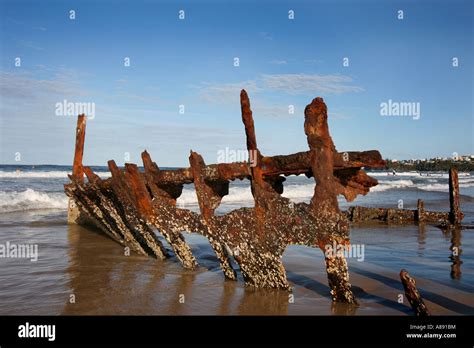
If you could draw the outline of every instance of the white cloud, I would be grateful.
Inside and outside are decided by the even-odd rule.
[[[259,99],[252,102],[252,107],[253,113],[260,116],[271,117],[292,117],[295,115],[300,115],[302,111],[298,107],[294,106],[294,114],[289,114],[289,105],[271,105],[266,103]]]
[[[237,83],[203,83],[199,86],[193,86],[200,89],[201,98],[206,102],[223,104],[235,102],[239,97],[241,89],[245,89],[250,94],[256,94],[262,92],[279,92],[291,95],[306,95],[313,96],[316,94],[334,94],[356,92],[364,91],[362,87],[354,85],[351,77],[344,75],[291,74],[281,74],[267,75],[260,75],[257,79],[245,81]]]
[[[35,78],[32,74],[18,70],[18,73],[6,72],[0,72],[0,94],[5,102],[5,98],[18,99],[25,98],[29,100],[41,100],[50,97],[56,98],[60,97],[81,96],[86,95],[85,91],[81,89],[78,82],[75,78],[76,74],[74,71],[65,69],[58,69],[51,78]]]
[[[281,91],[292,95],[301,94],[327,93],[334,94],[363,91],[362,87],[352,85],[352,78],[344,75],[329,75],[307,74],[278,74],[274,75],[262,75],[260,79],[261,83],[263,89],[275,91]]]

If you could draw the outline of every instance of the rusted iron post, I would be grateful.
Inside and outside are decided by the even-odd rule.
[[[424,204],[423,200],[419,199],[418,198],[417,205],[416,220],[419,222],[423,222],[424,220],[425,215]]]
[[[242,119],[245,128],[247,149],[249,157],[253,157],[253,164],[250,169],[251,179],[251,190],[254,197],[257,218],[262,219],[263,217],[263,211],[265,203],[265,199],[262,199],[262,192],[267,188],[263,180],[263,176],[260,159],[262,157],[257,147],[256,137],[252,112],[248,96],[245,90],[242,90],[240,95]],[[263,219],[259,225],[259,226],[263,226]],[[254,153],[257,155],[252,155]]]
[[[329,134],[327,122],[327,108],[322,98],[315,98],[310,105],[305,108],[305,117],[304,128],[311,154],[311,166],[314,178],[317,183],[315,187],[314,194],[310,204],[313,210],[319,214],[331,215],[337,219],[340,212],[337,201],[337,190],[333,174],[335,147]]]
[[[83,164],[82,166],[85,139],[86,123],[86,115],[82,114],[78,116],[76,130],[76,137],[74,155],[72,173],[72,175],[77,181],[82,182],[84,177]],[[77,206],[76,202],[70,198],[68,201],[68,223],[74,224],[78,223],[83,219],[84,219],[81,215],[80,209]]]
[[[79,115],[77,120],[76,135],[76,139],[74,157],[72,175],[78,180],[82,181],[84,176],[83,165],[83,156],[85,139],[86,125],[86,115],[83,114]]]
[[[460,209],[459,186],[458,174],[456,168],[452,167],[449,171],[449,187],[450,209],[450,213],[449,215],[450,223],[454,225],[460,224],[464,216]]]
[[[429,316],[430,312],[424,302],[416,286],[415,279],[410,276],[408,272],[404,268],[400,272],[400,278],[405,290],[405,294],[411,306],[414,311],[416,316]]]
[[[337,194],[341,192],[333,175],[334,157],[336,150],[329,132],[327,121],[327,108],[322,98],[316,98],[305,108],[305,117],[304,128],[311,154],[311,165],[314,178],[316,182],[314,193],[310,203],[310,208],[316,218],[321,229],[332,232],[325,241],[320,241],[320,246],[325,253],[326,267],[329,285],[333,300],[351,303],[356,303],[349,281],[348,268],[344,255],[333,250],[328,253],[326,247],[335,245],[339,246],[349,244],[348,238],[340,237],[348,234],[349,228],[347,219],[341,212],[338,205]]]

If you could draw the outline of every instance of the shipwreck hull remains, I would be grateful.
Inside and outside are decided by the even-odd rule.
[[[242,116],[251,161],[243,163],[223,163],[206,165],[200,154],[190,151],[189,167],[175,170],[161,170],[146,151],[142,152],[143,170],[128,162],[122,170],[113,160],[108,162],[111,178],[102,179],[82,163],[86,123],[86,115],[78,116],[73,172],[64,190],[70,199],[69,223],[94,223],[110,238],[141,255],[147,255],[163,260],[170,257],[170,253],[154,232],[160,233],[184,268],[194,270],[198,264],[182,232],[198,233],[207,238],[218,259],[225,278],[236,280],[238,270],[247,285],[259,288],[277,288],[290,290],[282,260],[282,256],[287,246],[293,244],[304,245],[321,249],[324,253],[330,293],[334,301],[356,303],[349,280],[347,263],[342,253],[328,253],[328,245],[349,246],[349,221],[364,221],[387,213],[364,212],[363,208],[357,207],[347,212],[340,211],[336,197],[341,194],[350,202],[359,194],[365,195],[378,181],[367,175],[363,168],[384,168],[386,164],[378,151],[352,152],[337,152],[330,135],[327,122],[327,108],[322,98],[315,98],[305,109],[304,128],[310,151],[269,157],[263,156],[258,149],[250,102],[246,92],[242,90],[240,97]],[[222,199],[229,191],[229,181],[248,179],[255,204],[253,208],[241,208],[222,215],[214,215]],[[286,175],[301,175],[313,177],[316,183],[311,203],[295,203],[281,196]],[[193,183],[199,204],[200,214],[177,206],[176,201],[182,192],[184,184]],[[460,212],[446,215],[448,221],[461,218]],[[413,213],[407,212],[407,217],[406,221],[411,221]],[[429,221],[430,215],[423,211],[423,217]],[[454,195],[452,206],[456,206],[456,199]]]
[[[112,177],[103,180],[88,167],[82,165],[86,118],[83,114],[78,119],[74,164],[70,183],[65,186],[65,192],[71,199],[70,222],[75,223],[93,222],[110,238],[138,253],[166,260],[170,255],[155,233],[155,229],[163,236],[184,268],[195,269],[197,262],[183,236],[184,231],[201,234],[207,238],[215,252],[225,277],[233,280],[237,279],[236,262],[246,284],[260,288],[278,288],[291,290],[281,258],[288,244],[298,244],[327,250],[326,245],[349,245],[349,221],[338,208],[337,195],[341,194],[351,201],[359,194],[365,194],[378,182],[363,171],[362,167],[380,168],[386,166],[378,151],[337,153],[331,138],[327,123],[327,107],[321,98],[316,98],[306,107],[304,128],[310,150],[285,156],[264,157],[258,149],[252,113],[247,93],[243,90],[241,94],[242,119],[247,137],[247,149],[253,159],[248,163],[224,163],[207,165],[198,153],[191,151],[189,158],[190,167],[174,170],[160,170],[146,151],[142,153],[143,172],[134,164],[126,164],[124,169],[118,168],[114,161],[107,162]],[[333,300],[351,303],[356,303],[350,285],[346,260],[342,254],[325,252],[325,256],[329,287]],[[229,182],[236,179],[249,179],[255,204],[254,208],[241,208],[219,216],[214,214],[223,197],[229,193]],[[311,203],[295,203],[282,196],[284,176],[301,174],[314,178],[317,183]],[[183,184],[194,183],[200,210],[200,214],[176,206],[176,200],[182,194]]]

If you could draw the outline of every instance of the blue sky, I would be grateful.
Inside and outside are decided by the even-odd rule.
[[[84,163],[104,166],[113,157],[120,165],[128,152],[131,162],[140,162],[140,152],[147,148],[159,166],[187,166],[190,148],[202,154],[207,163],[216,162],[219,149],[245,149],[245,138],[240,116],[239,90],[246,87],[251,99],[259,147],[266,156],[308,150],[303,130],[304,108],[314,97],[322,96],[328,105],[330,130],[338,151],[378,149],[385,158],[409,159],[473,153],[473,1],[302,1],[50,1],[0,0],[1,31],[0,36],[0,164],[71,164],[76,117],[55,115],[55,103],[64,101],[96,103],[96,116],[88,122]],[[379,104],[389,101],[420,103],[421,116],[418,120],[408,117],[382,117]],[[397,19],[397,10],[404,10],[404,20]],[[295,105],[295,114],[288,114],[288,105]],[[459,67],[452,67],[453,56],[459,59]],[[185,20],[178,19],[179,10],[185,10]],[[21,67],[15,67],[15,57],[21,57]],[[124,57],[130,57],[130,67],[124,67]],[[295,18],[288,20],[288,10],[294,10]],[[69,19],[69,10],[75,10],[76,19]],[[234,56],[240,59],[240,67],[234,67]],[[343,57],[349,58],[349,66],[343,67]],[[179,114],[179,105],[185,105],[185,114]],[[15,162],[16,153],[21,153],[21,162]]]

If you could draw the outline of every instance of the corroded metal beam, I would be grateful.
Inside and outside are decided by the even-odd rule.
[[[83,164],[82,166],[83,159],[83,155],[85,139],[86,123],[86,116],[82,114],[78,116],[77,122],[73,163],[72,174],[75,181],[83,182],[84,175]],[[68,199],[68,210],[67,215],[68,223],[75,224],[83,223],[85,222],[80,220],[82,215],[79,208],[73,199]]]
[[[260,159],[262,163],[262,172],[263,176],[269,176],[284,175],[284,176],[305,174],[309,177],[312,177],[310,151],[306,151],[288,155],[264,156]],[[340,152],[335,154],[334,168],[335,176],[343,176],[342,172],[346,169],[375,168],[382,168],[386,167],[386,162],[381,157],[379,152],[375,150],[370,151],[356,152]],[[207,180],[214,180],[222,177],[227,180],[244,179],[250,175],[251,167],[246,163],[222,163],[207,165],[204,170],[204,175]],[[160,177],[160,181],[164,184],[189,184],[193,182],[193,178],[191,168],[181,168],[174,170],[161,170]]]
[[[464,216],[460,209],[459,188],[459,183],[457,170],[454,168],[450,168],[449,173],[449,189],[450,207],[449,222],[454,225],[460,224]]]
[[[430,312],[428,308],[424,302],[417,288],[415,279],[410,276],[408,272],[404,269],[402,269],[399,275],[405,291],[405,294],[416,316],[431,316]]]

